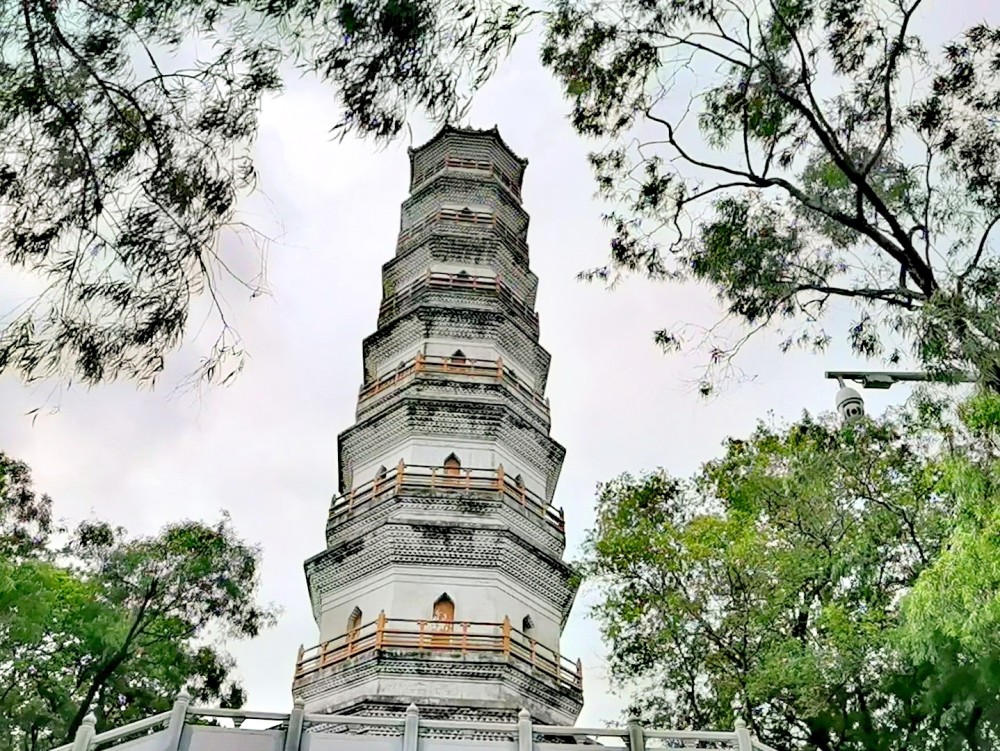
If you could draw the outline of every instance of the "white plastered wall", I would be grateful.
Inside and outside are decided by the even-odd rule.
[[[358,608],[362,613],[362,624],[372,623],[383,609],[389,619],[428,620],[432,618],[434,604],[444,593],[455,603],[455,622],[469,621],[487,623],[501,623],[505,616],[509,617],[513,628],[521,631],[524,617],[529,615],[534,625],[530,636],[551,650],[558,651],[560,632],[560,615],[523,583],[515,581],[502,572],[442,565],[431,570],[425,567],[394,566],[340,588],[324,596],[320,604],[320,640],[325,642],[345,634],[351,614]]]
[[[527,489],[545,498],[545,477],[531,466],[523,465],[495,441],[423,436],[406,438],[395,445],[385,447],[371,458],[367,463],[356,467],[353,474],[353,485],[357,487],[374,479],[381,466],[391,472],[401,460],[410,465],[416,465],[440,467],[450,454],[454,453],[463,468],[474,469],[496,469],[501,463],[507,476],[514,477],[520,474]]]
[[[496,271],[493,267],[468,264],[435,262],[426,267],[415,267],[410,274],[401,275],[397,282],[396,290],[402,290],[418,280],[425,277],[429,271],[436,273],[451,274],[458,274],[464,271],[471,276],[496,278]]]
[[[532,384],[534,380],[524,364],[500,348],[494,341],[481,339],[475,340],[467,340],[437,337],[424,340],[398,352],[395,358],[385,361],[376,371],[376,379],[389,375],[403,363],[411,362],[418,353],[431,357],[450,357],[460,350],[467,359],[494,362],[498,359],[503,360],[504,368],[514,373],[517,378],[525,383]]]

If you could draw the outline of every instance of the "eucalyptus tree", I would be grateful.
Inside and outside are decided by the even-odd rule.
[[[284,78],[299,71],[320,77],[341,106],[340,120],[329,124],[335,136],[354,133],[385,141],[399,133],[413,108],[422,108],[434,119],[456,119],[468,104],[468,94],[489,76],[517,19],[495,0],[16,0],[0,4],[0,257],[13,272],[0,319],[0,369],[29,379],[56,376],[89,384],[121,378],[150,384],[185,334],[193,302],[201,295],[210,303],[219,339],[198,373],[212,381],[230,378],[242,362],[242,349],[220,293],[221,279],[231,277],[251,294],[261,293],[263,275],[236,273],[219,253],[218,240],[223,228],[240,231],[246,254],[259,254],[266,239],[236,215],[239,200],[256,186],[252,150],[262,102],[281,91]]]
[[[710,359],[702,388],[709,391],[725,373],[740,345],[756,331],[780,330],[782,350],[797,346],[821,349],[842,334],[859,355],[897,362],[908,356],[934,371],[969,369],[993,389],[1000,388],[1000,314],[995,302],[1000,286],[1000,127],[1000,28],[985,22],[970,24],[959,37],[937,48],[920,37],[936,20],[924,0],[558,0],[545,13],[544,63],[559,77],[572,104],[572,122],[579,133],[611,145],[591,156],[600,191],[614,204],[607,218],[614,231],[608,265],[583,273],[586,278],[611,280],[636,272],[661,281],[706,283],[717,295],[727,320],[744,329],[735,340],[717,328],[664,327],[654,336],[665,348],[706,345]],[[823,324],[836,301],[851,302],[858,310],[847,331],[828,333]],[[936,13],[964,13],[959,6]]]

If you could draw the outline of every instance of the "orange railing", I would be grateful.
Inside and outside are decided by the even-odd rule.
[[[392,372],[361,387],[359,397],[359,406],[379,394],[399,388],[419,373],[436,374],[459,375],[485,379],[506,384],[523,400],[540,410],[547,418],[550,413],[548,401],[542,394],[530,388],[505,367],[501,359],[489,360],[434,356],[426,356],[419,353],[411,360],[403,363]]]
[[[491,162],[450,156],[446,155],[436,162],[426,168],[413,179],[414,190],[418,189],[424,182],[446,169],[459,169],[479,171],[493,175],[520,201],[521,197],[520,190],[515,181]]]
[[[497,469],[455,469],[422,465],[408,465],[401,461],[394,469],[373,480],[353,488],[333,501],[329,513],[330,521],[340,521],[342,517],[363,513],[407,491],[420,490],[463,490],[498,494],[505,501],[535,513],[547,525],[562,535],[565,529],[563,510],[552,507],[540,496],[525,488],[522,482],[508,476],[501,464]]]
[[[426,289],[435,290],[466,290],[495,295],[509,304],[523,314],[530,321],[538,325],[538,316],[533,309],[517,297],[513,292],[499,277],[477,276],[466,274],[451,274],[427,271],[427,273],[394,293],[382,302],[379,312],[380,318],[398,313],[415,295]]]
[[[338,665],[358,655],[379,651],[448,653],[455,656],[494,654],[529,672],[546,675],[562,686],[582,690],[583,678],[581,661],[573,662],[512,627],[508,617],[499,623],[388,619],[383,611],[374,622],[362,625],[352,631],[309,649],[300,648],[297,660],[293,687],[297,688],[310,682],[316,673]]]
[[[441,223],[450,223],[468,226],[477,226],[493,228],[501,238],[510,242],[523,254],[527,253],[526,240],[505,226],[491,211],[474,211],[470,209],[463,210],[447,208],[442,208],[425,216],[407,228],[400,232],[397,245],[398,250],[403,248],[421,238]]]

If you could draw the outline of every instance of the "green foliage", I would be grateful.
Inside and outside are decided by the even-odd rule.
[[[152,538],[130,538],[121,530],[99,522],[82,523],[73,533],[68,544],[57,549],[42,542],[16,556],[0,556],[0,751],[34,751],[69,741],[88,711],[96,712],[99,732],[168,709],[180,688],[186,685],[198,702],[242,707],[245,692],[233,675],[233,659],[211,640],[218,637],[252,638],[273,622],[275,612],[257,603],[260,551],[237,538],[227,518],[212,526],[191,522],[174,523]],[[24,497],[32,494],[26,466],[6,459],[5,466],[17,466]],[[18,506],[5,505],[0,516],[5,528],[17,520]],[[51,501],[45,495],[37,504],[46,520],[51,516]]]
[[[979,449],[976,456],[956,456],[946,464],[941,483],[958,501],[957,515],[947,547],[920,579],[906,603],[904,642],[915,655],[933,660],[939,652],[959,649],[963,655],[1000,655],[996,634],[1000,628],[1000,459],[1000,397],[986,393],[964,405],[961,414],[963,424],[975,438]]]
[[[222,330],[211,355],[203,362],[198,375],[222,382],[238,373],[243,355],[236,331],[228,324],[219,291],[221,279],[232,277],[257,295],[264,278],[237,277],[216,251],[219,231],[228,226],[258,244],[264,239],[234,219],[237,202],[256,185],[251,150],[263,97],[281,89],[282,73],[294,67],[330,82],[342,107],[342,120],[330,124],[335,134],[360,133],[387,140],[399,132],[411,107],[423,107],[433,119],[455,119],[467,105],[467,93],[486,79],[524,15],[495,0],[109,0],[24,0],[0,5],[0,251],[2,261],[38,279],[45,291],[0,320],[0,372],[13,371],[28,379],[57,375],[91,384],[122,377],[149,384],[164,367],[164,359],[183,339],[193,298],[206,293]],[[467,43],[478,49],[475,60],[460,55]]]
[[[29,467],[25,463],[15,460],[0,451],[0,560],[31,554],[44,544],[52,530],[51,500],[47,495],[38,496],[34,490]]]
[[[547,19],[543,62],[559,77],[572,104],[572,121],[579,134],[605,138],[612,146],[591,157],[601,192],[618,207],[607,218],[614,229],[609,265],[583,273],[583,278],[611,280],[635,271],[656,279],[704,282],[715,291],[726,313],[755,331],[770,327],[783,332],[782,347],[824,348],[831,339],[822,324],[831,301],[848,300],[859,308],[847,340],[860,355],[896,361],[908,354],[934,371],[970,370],[993,389],[1000,389],[1000,314],[994,302],[1000,289],[1000,255],[992,231],[1000,219],[1000,29],[981,23],[935,53],[912,33],[926,5],[922,0],[786,0],[748,4],[723,0],[557,1]],[[700,343],[712,352],[702,390],[711,391],[742,344],[716,340],[714,327]],[[672,350],[690,342],[683,329],[658,331],[655,339]],[[690,95],[690,106],[678,105],[677,95]]]
[[[938,407],[929,404],[844,429],[831,418],[805,418],[783,429],[763,424],[746,440],[729,439],[723,455],[686,481],[659,472],[638,478],[625,475],[600,487],[596,528],[588,535],[582,569],[601,595],[594,613],[609,643],[612,678],[636,691],[635,708],[650,723],[676,727],[732,727],[735,716],[743,716],[763,741],[780,750],[875,751],[990,748],[1000,733],[1000,650],[995,637],[1000,623],[995,465],[977,458],[984,415],[995,414],[1000,403],[992,396],[966,406],[964,423],[952,425]]]

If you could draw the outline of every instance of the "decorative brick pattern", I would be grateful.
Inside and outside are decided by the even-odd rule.
[[[425,185],[403,203],[401,218],[401,229],[405,230],[433,211],[443,207],[463,208],[488,207],[501,219],[510,230],[523,237],[527,231],[529,219],[527,214],[511,193],[498,183],[484,181],[473,174],[445,173]]]
[[[537,390],[544,391],[551,359],[549,353],[514,319],[496,311],[483,312],[421,305],[405,315],[398,317],[363,341],[363,356],[367,380],[372,380],[376,372],[400,362],[399,353],[410,352],[420,343],[429,339],[452,339],[494,342],[502,355],[527,368],[527,376]]]
[[[340,434],[338,441],[341,478],[340,492],[346,492],[350,485],[344,473],[345,467],[363,464],[363,459],[380,446],[389,445],[405,435],[448,436],[493,440],[500,444],[522,464],[538,467],[546,478],[546,499],[551,501],[566,450],[555,441],[535,428],[508,405],[494,404],[476,404],[415,398],[404,396],[387,404],[384,409],[360,422]]]
[[[562,614],[562,623],[567,618],[575,596],[575,588],[568,585],[572,570],[557,557],[545,554],[507,530],[475,528],[473,516],[468,526],[425,524],[399,524],[389,521],[360,540],[348,541],[310,560],[306,567],[306,575],[313,598],[313,609],[318,611],[321,593],[355,582],[388,566],[466,567],[476,569],[496,569],[517,581],[549,602],[553,610]]]
[[[335,548],[368,535],[388,522],[391,516],[430,512],[443,517],[459,513],[472,514],[490,525],[508,529],[526,544],[537,548],[550,556],[561,558],[565,549],[565,536],[558,534],[533,511],[518,507],[499,498],[495,494],[448,491],[418,495],[411,492],[405,495],[395,496],[361,514],[340,514],[328,520],[326,531],[327,546]]]
[[[463,234],[446,232],[443,227],[440,234],[428,236],[422,241],[408,246],[404,251],[383,266],[383,299],[423,274],[434,264],[478,267],[492,269],[528,307],[534,307],[538,282],[537,278],[527,267],[525,259],[495,237],[485,236],[475,241]]]
[[[380,327],[388,325],[396,318],[409,312],[418,307],[442,308],[463,311],[469,310],[496,314],[508,318],[523,329],[535,341],[538,337],[538,329],[537,320],[532,317],[514,300],[506,299],[501,295],[490,291],[456,290],[430,290],[425,288],[400,300],[393,300],[393,309],[386,311],[379,321]]]
[[[543,412],[506,383],[485,382],[465,379],[462,375],[451,376],[435,374],[415,374],[396,387],[390,388],[359,405],[357,415],[359,421],[389,408],[395,403],[409,399],[420,399],[435,403],[459,403],[463,406],[495,404],[508,407],[520,417],[548,435],[550,422],[547,411]],[[467,437],[476,437],[475,432],[466,432]],[[425,434],[424,430],[418,428],[417,434]]]

